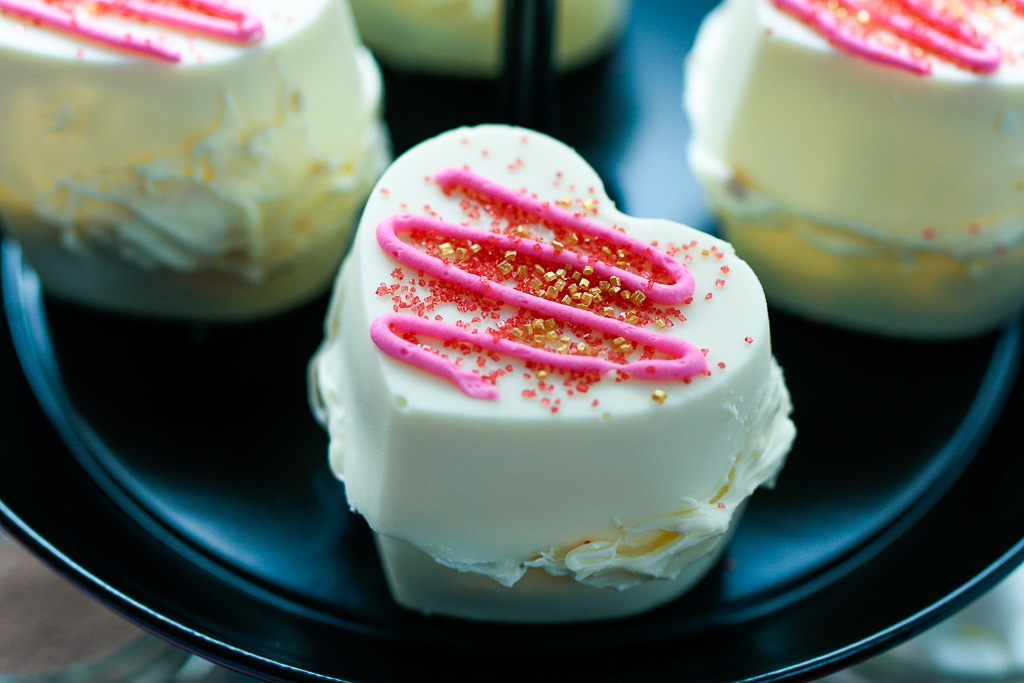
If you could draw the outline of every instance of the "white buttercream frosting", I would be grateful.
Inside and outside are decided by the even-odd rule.
[[[90,18],[107,29],[128,31],[178,51],[182,62],[171,64],[119,52],[23,21],[14,15],[0,15],[0,69],[4,74],[4,96],[0,105],[0,213],[8,230],[25,243],[27,257],[40,269],[44,287],[60,295],[105,307],[153,314],[235,318],[268,314],[314,295],[331,279],[366,193],[389,160],[389,141],[380,119],[381,81],[375,62],[358,40],[347,4],[338,0],[309,0],[285,5],[275,0],[253,0],[245,6],[263,21],[265,36],[259,43],[237,44],[103,14]],[[148,301],[129,292],[125,299],[102,283],[88,283],[89,267],[100,280],[108,266],[119,274],[124,263],[153,276],[141,277],[129,287],[154,287]],[[304,269],[308,274],[280,276],[282,269]],[[252,303],[233,282],[250,285]],[[217,298],[221,285],[233,292]]]
[[[572,149],[532,131],[496,125],[454,130],[417,146],[393,164],[371,194],[351,253],[339,277],[325,328],[326,340],[310,365],[311,404],[330,434],[330,463],[345,485],[349,503],[382,538],[378,543],[395,598],[414,609],[487,619],[553,620],[604,618],[641,611],[676,596],[699,579],[724,548],[723,538],[735,525],[745,500],[759,486],[772,484],[794,439],[789,396],[771,352],[766,306],[756,277],[724,241],[673,222],[630,218],[615,210],[593,170]],[[705,349],[708,371],[689,380],[617,379],[613,372],[582,388],[555,369],[547,376],[517,358],[466,351],[463,366],[492,377],[500,395],[492,400],[469,397],[450,381],[384,354],[370,338],[370,322],[397,309],[415,315],[404,302],[432,296],[437,283],[392,259],[379,245],[375,233],[380,222],[397,213],[425,214],[490,229],[492,216],[477,215],[459,190],[446,192],[432,179],[441,169],[461,166],[502,185],[568,206],[583,207],[588,218],[669,250],[689,267],[695,279],[694,297],[662,332]],[[487,599],[441,575],[438,582],[454,582],[446,602],[434,599],[440,588],[423,585],[423,571],[409,569],[421,553],[462,576],[479,575],[516,590],[535,571],[589,590],[554,589],[552,613],[540,606],[506,617],[504,595],[480,586]],[[504,305],[487,315],[439,300],[424,315],[485,333],[488,326],[502,326],[515,309]],[[654,582],[667,590],[590,612],[576,607],[605,599],[598,587],[621,591]]]

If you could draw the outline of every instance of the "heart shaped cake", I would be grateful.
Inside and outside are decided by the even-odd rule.
[[[390,159],[389,135],[381,120],[382,80],[372,56],[359,42],[347,0],[0,0],[0,219],[7,234],[16,237],[48,294],[108,310],[162,317],[213,320],[246,320],[270,315],[307,301],[328,289],[350,241],[363,201]]]
[[[692,126],[689,160],[736,251],[754,267],[773,306],[828,323],[865,332],[922,339],[951,339],[986,333],[1021,312],[1024,300],[1024,2],[979,0],[726,0],[704,20],[687,63],[685,104]]]
[[[330,434],[330,465],[344,484],[349,503],[372,527],[389,586],[397,603],[421,612],[484,620],[547,622],[604,619],[642,612],[673,599],[699,581],[720,557],[752,491],[774,482],[795,437],[788,392],[772,355],[766,303],[756,276],[726,242],[678,223],[629,217],[615,210],[594,170],[568,146],[534,131],[501,125],[452,130],[407,152],[390,167],[370,196],[351,252],[336,283],[323,345],[310,363],[311,403]]]

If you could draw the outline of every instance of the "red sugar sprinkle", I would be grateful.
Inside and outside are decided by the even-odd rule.
[[[551,399],[547,398],[543,398],[540,403],[543,407],[547,407],[551,405]]]
[[[716,286],[720,287],[724,287],[725,285],[725,280],[721,279],[716,279]]]
[[[746,343],[750,344],[754,341],[752,337],[748,336],[745,338]]]
[[[710,349],[704,348],[701,349],[702,354],[706,357],[708,354]]]
[[[551,408],[551,411],[553,414],[558,412],[559,410],[560,409],[556,406]]]
[[[720,369],[725,369],[726,365],[724,362],[720,362],[719,361],[718,366]]]
[[[713,296],[710,292],[705,296],[705,300],[711,300]]]
[[[724,503],[720,502],[718,503],[718,507],[719,509],[723,509],[726,507]]]
[[[728,274],[730,271],[729,265],[728,267],[727,265],[721,267],[721,271],[726,274]]]
[[[525,389],[527,390],[523,390],[522,395],[523,397],[530,398],[536,397],[537,394],[535,390],[529,389]]]
[[[598,399],[594,399],[591,405],[592,407],[596,407],[599,403]]]

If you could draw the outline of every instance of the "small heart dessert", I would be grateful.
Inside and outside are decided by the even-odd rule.
[[[6,234],[17,239],[48,295],[109,311],[186,320],[243,321],[270,316],[311,300],[330,288],[368,193],[391,159],[389,134],[381,119],[382,77],[371,55],[360,42],[346,0],[0,0],[0,220]]]
[[[771,305],[825,323],[868,333],[929,340],[954,339],[987,333],[1024,309],[1024,87],[1024,2],[979,0],[725,0],[704,20],[687,61],[685,105],[692,127],[689,155],[691,166],[736,250],[757,271]]]
[[[330,434],[330,467],[344,483],[349,504],[372,527],[391,593],[398,604],[425,613],[491,621],[556,622],[608,619],[645,611],[678,597],[707,573],[722,554],[752,491],[774,482],[795,437],[788,392],[772,355],[766,303],[757,278],[727,243],[681,224],[626,216],[615,209],[595,172],[568,146],[536,132],[504,125],[457,129],[422,143],[396,160],[370,195],[353,247],[340,273],[326,323],[326,339],[310,364],[311,404]]]

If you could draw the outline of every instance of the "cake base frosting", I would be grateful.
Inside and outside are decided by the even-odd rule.
[[[392,164],[370,196],[352,250],[337,281],[321,348],[310,364],[311,403],[330,433],[330,467],[344,482],[349,504],[373,529],[393,595],[400,604],[420,611],[489,620],[554,621],[620,617],[662,604],[690,588],[719,557],[748,497],[759,485],[772,485],[794,438],[790,399],[771,351],[766,305],[757,278],[727,243],[677,223],[628,217],[616,211],[591,167],[563,144],[531,131],[499,125],[455,130],[418,145]]]
[[[758,273],[770,302],[790,311],[859,330],[920,338],[953,338],[985,332],[1016,314],[1024,304],[1024,208],[1024,168],[1019,164],[1024,147],[1024,76],[1018,53],[1024,20],[1008,6],[968,2],[964,6],[977,27],[1003,51],[1002,64],[984,75],[919,49],[906,52],[923,73],[844,51],[842,37],[824,35],[782,8],[793,5],[854,18],[843,3],[754,0],[727,0],[705,19],[687,63],[685,105],[692,124],[690,164],[723,222],[729,240]],[[886,47],[900,42],[872,24],[870,11],[856,19]]]
[[[388,134],[380,119],[381,81],[375,62],[357,38],[348,6],[337,0],[309,0],[284,6],[271,0],[253,0],[245,6],[264,21],[261,41],[240,44],[101,13],[86,18],[113,33],[124,31],[181,56],[175,64],[117,50],[33,24],[14,13],[0,14],[0,69],[6,75],[0,113],[0,217],[7,232],[20,240],[47,293],[107,309],[160,316],[237,320],[272,314],[315,296],[328,286],[346,248],[362,202],[390,158]]]

